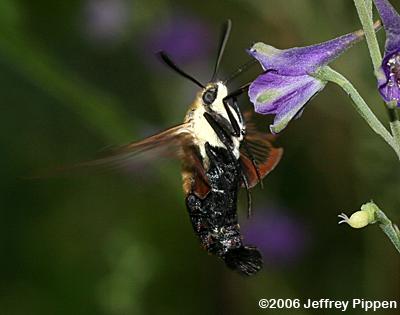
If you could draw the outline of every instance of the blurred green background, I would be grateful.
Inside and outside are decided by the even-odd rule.
[[[337,214],[343,211],[350,214],[366,201],[374,199],[394,222],[400,223],[399,165],[393,152],[374,134],[354,111],[348,98],[338,87],[330,85],[308,105],[302,118],[292,123],[280,136],[278,142],[286,151],[278,168],[264,181],[265,189],[254,188],[255,215],[249,222],[245,216],[245,204],[241,201],[241,224],[248,240],[262,248],[265,259],[265,268],[254,277],[244,278],[226,268],[222,262],[202,251],[193,233],[184,204],[178,161],[142,161],[118,173],[60,177],[37,180],[22,179],[39,170],[93,158],[101,148],[138,139],[180,122],[198,89],[161,65],[153,53],[165,49],[178,64],[204,82],[211,76],[221,24],[227,17],[233,20],[233,30],[221,70],[222,79],[249,59],[245,51],[254,41],[263,41],[280,48],[313,44],[358,29],[360,24],[351,0],[234,0],[218,1],[116,0],[56,1],[0,0],[0,84],[1,88],[0,249],[0,314],[251,314],[266,312],[257,308],[259,298],[400,299],[400,270],[399,257],[384,234],[374,225],[358,231],[338,224]],[[335,62],[334,67],[351,79],[382,120],[388,121],[375,88],[375,82],[365,43],[360,43]],[[260,69],[254,69],[234,82],[235,87],[255,78]],[[257,118],[261,130],[266,130],[271,117]],[[241,101],[242,110],[251,107],[244,96]],[[294,314],[312,314],[316,311],[297,310]],[[274,310],[271,314],[289,313],[284,310]],[[395,311],[381,311],[385,314],[399,314]],[[327,310],[324,314],[339,313]]]

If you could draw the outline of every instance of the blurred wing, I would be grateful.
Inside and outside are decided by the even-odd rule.
[[[150,151],[157,153],[157,157],[163,156],[164,157],[181,157],[182,150],[182,146],[192,144],[192,134],[189,128],[189,124],[185,123],[168,129],[157,134],[136,142],[132,142],[109,150],[101,152],[102,157],[88,162],[79,163],[80,166],[92,166],[105,164],[118,166],[118,164],[128,161],[140,154]]]
[[[136,142],[132,142],[112,149],[101,152],[101,156],[96,159],[82,162],[72,165],[58,168],[45,172],[46,175],[39,177],[45,177],[76,170],[91,169],[103,170],[121,168],[132,163],[137,156],[147,152],[151,152],[153,157],[172,157],[181,158],[183,152],[182,148],[183,146],[192,144],[192,134],[188,124],[184,123],[171,128],[157,134]],[[146,160],[148,160],[149,156],[146,156]]]
[[[246,124],[247,133],[244,140],[247,145],[247,150],[241,147],[240,154],[241,152],[240,158],[244,171],[249,183],[249,187],[251,188],[259,183],[259,179],[263,179],[267,175],[278,165],[283,153],[283,149],[273,147],[272,142],[276,137],[272,135],[257,131],[254,124],[250,123]],[[258,171],[258,173],[252,162],[253,158]],[[249,114],[245,114],[245,118],[249,118]]]

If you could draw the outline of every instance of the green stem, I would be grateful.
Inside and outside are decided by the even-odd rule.
[[[388,113],[389,113],[391,131],[395,142],[398,148],[399,151],[400,149],[400,124],[399,117],[397,109],[397,102],[392,102],[387,104]]]
[[[375,133],[379,135],[392,147],[400,159],[400,150],[397,146],[393,138],[389,132],[382,124],[368,106],[364,100],[352,84],[342,75],[331,68],[327,66],[318,69],[314,76],[324,81],[328,81],[336,83],[338,85],[349,95],[356,110],[367,123]]]
[[[394,141],[395,141],[399,151],[400,151],[400,122],[397,118],[397,120],[390,122],[390,126],[392,133]]]
[[[360,20],[364,31],[368,46],[373,65],[375,73],[380,67],[382,60],[382,56],[376,36],[375,31],[373,24],[371,6],[366,0],[354,0],[354,1],[358,14]]]
[[[382,211],[377,207],[377,209],[375,213],[375,217],[379,225],[379,226],[388,237],[391,241],[399,253],[400,253],[400,236],[397,231],[395,227],[392,223],[390,219],[386,216],[384,212]]]
[[[382,62],[382,57],[373,24],[372,9],[372,0],[354,0],[355,5],[362,25],[364,30],[370,54],[374,68],[376,75],[381,66]],[[389,103],[386,106],[390,121],[390,127],[398,153],[400,150],[400,124],[398,115],[396,109],[397,104],[394,105]]]
[[[371,18],[372,20],[373,14],[373,1],[371,0],[365,0],[365,3]]]

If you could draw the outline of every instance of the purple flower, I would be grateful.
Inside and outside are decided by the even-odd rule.
[[[387,0],[374,0],[375,4],[380,15],[386,32],[386,41],[384,57],[382,63],[382,65],[377,74],[378,80],[378,88],[385,102],[397,101],[397,106],[400,106],[400,15]]]
[[[275,114],[274,124],[270,126],[271,132],[278,133],[284,129],[293,118],[298,118],[301,114],[307,102],[315,95],[324,88],[327,82],[323,81],[314,77],[313,74],[319,68],[328,64],[336,58],[353,44],[362,38],[363,32],[357,31],[320,44],[304,47],[298,47],[282,50],[273,47],[262,43],[257,43],[253,45],[249,51],[249,54],[258,60],[265,71],[250,85],[249,92],[250,101],[255,105],[255,111],[262,114]]]

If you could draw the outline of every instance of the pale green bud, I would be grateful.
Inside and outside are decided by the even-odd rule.
[[[343,213],[337,216],[342,219],[339,223],[339,224],[343,223],[347,223],[349,225],[354,228],[362,228],[368,225],[369,224],[375,223],[375,212],[377,208],[377,207],[372,201],[361,206],[361,210],[354,213],[349,217],[345,214]]]

